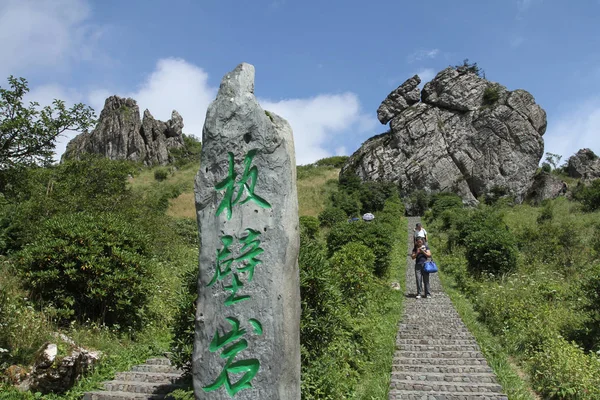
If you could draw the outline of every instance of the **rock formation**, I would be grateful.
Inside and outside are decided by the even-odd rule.
[[[567,172],[570,177],[580,178],[584,181],[589,181],[600,178],[600,158],[591,150],[587,148],[580,150],[574,155],[569,158],[567,166]]]
[[[553,174],[541,171],[541,172],[535,175],[532,185],[528,191],[525,200],[537,205],[541,204],[544,200],[556,198],[561,195],[565,195],[568,188],[566,183],[558,178]]]
[[[143,120],[140,120],[139,108],[135,100],[112,96],[107,98],[96,127],[91,133],[85,132],[77,136],[68,143],[63,159],[79,158],[86,153],[99,154],[111,159],[139,161],[147,165],[166,165],[169,161],[169,149],[182,147],[184,145],[182,136],[183,118],[174,110],[171,119],[165,122],[154,119],[148,110],[144,111]]]
[[[500,189],[514,196],[518,202],[524,199],[543,153],[543,136],[546,128],[546,113],[534,100],[533,96],[524,90],[510,91],[496,83],[492,83],[463,67],[455,68],[450,67],[438,73],[434,79],[425,85],[419,99],[419,76],[414,76],[405,82],[385,99],[378,110],[378,118],[383,125],[390,121],[390,130],[366,141],[348,160],[341,173],[353,173],[366,180],[398,182],[404,197],[416,190],[424,190],[428,192],[451,191],[460,195],[465,203],[476,204],[478,196]]]
[[[284,119],[261,108],[254,95],[254,66],[242,63],[223,78],[217,97],[208,108],[202,138],[201,167],[195,179],[195,200],[201,241],[195,342],[192,360],[195,396],[199,399],[225,399],[300,400],[300,343],[299,332],[300,310],[299,275],[297,260],[299,248],[299,237],[295,155],[291,128]]]

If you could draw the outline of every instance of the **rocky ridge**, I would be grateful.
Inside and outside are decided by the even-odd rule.
[[[173,148],[179,148],[184,146],[182,132],[184,119],[174,110],[171,117],[167,122],[156,120],[146,108],[142,120],[140,116],[139,107],[134,99],[115,96],[107,98],[95,129],[91,132],[85,132],[77,136],[69,142],[61,160],[78,159],[84,154],[89,153],[102,155],[110,159],[127,160],[142,162],[146,165],[166,165],[169,161],[169,150]]]
[[[532,95],[524,90],[510,91],[502,85],[488,81],[464,67],[448,67],[440,72],[419,91],[420,79],[416,74],[394,90],[382,103],[377,112],[381,124],[390,123],[390,130],[366,141],[349,159],[340,174],[352,173],[365,180],[398,182],[404,197],[417,190],[429,192],[451,191],[460,195],[466,204],[476,204],[481,195],[500,190],[514,196],[518,202],[523,201],[530,187],[543,152],[543,135],[546,129],[546,113],[535,101]]]

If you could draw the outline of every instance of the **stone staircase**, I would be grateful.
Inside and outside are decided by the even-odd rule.
[[[148,359],[144,364],[134,366],[130,371],[117,373],[114,380],[105,382],[103,391],[95,391],[85,393],[83,400],[121,400],[142,399],[161,400],[167,398],[168,394],[177,389],[184,389],[190,386],[189,382],[183,376],[183,372],[172,366],[168,358],[161,357]]]
[[[508,400],[491,369],[488,365],[477,343],[464,324],[452,304],[449,298],[443,291],[437,274],[430,274],[432,297],[416,299],[414,263],[409,254],[407,258],[406,281],[406,296],[403,316],[396,341],[396,351],[394,356],[389,394],[389,399],[462,400],[478,399],[483,400]],[[413,250],[412,230],[420,218],[408,218],[409,238],[408,243],[409,253]]]

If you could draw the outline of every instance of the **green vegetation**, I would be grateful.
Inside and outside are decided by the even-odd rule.
[[[500,94],[498,85],[494,84],[493,84],[486,87],[483,94],[483,101],[484,105],[492,105],[496,103],[499,99]]]
[[[477,64],[478,63],[469,63],[469,59],[464,59],[462,64],[456,65],[453,67],[457,69],[460,68],[464,68],[468,71],[475,74],[480,77],[484,78],[485,79],[486,78],[484,70],[480,68]]]
[[[27,108],[23,103],[23,98],[29,91],[27,79],[10,76],[8,80],[10,89],[0,88],[0,170],[4,171],[9,168],[13,168],[34,165],[48,165],[51,161],[56,139],[59,135],[69,130],[82,131],[93,125],[95,116],[92,108],[86,106],[80,103],[75,105],[70,109],[66,108],[64,101],[56,100],[50,105],[40,109],[38,103],[32,102]]]
[[[515,376],[524,375],[530,388],[547,399],[594,399],[600,397],[600,314],[600,254],[599,250],[600,212],[590,207],[597,183],[581,189],[574,202],[563,197],[544,202],[540,208],[500,201],[488,205],[484,203],[474,209],[464,209],[456,202],[453,206],[440,208],[439,196],[433,199],[427,220],[432,239],[431,244],[436,251],[442,281],[453,298],[465,320],[478,339],[486,356],[493,357],[491,363],[496,371],[510,398],[532,398]]]

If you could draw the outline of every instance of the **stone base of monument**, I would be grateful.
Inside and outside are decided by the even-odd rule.
[[[114,380],[105,382],[103,391],[87,392],[82,399],[87,400],[118,400],[147,399],[156,400],[165,399],[168,394],[178,389],[189,389],[191,386],[191,381],[183,377],[183,372],[172,366],[170,360],[166,358],[153,358],[148,360],[143,364],[134,366],[130,371],[117,373]]]

